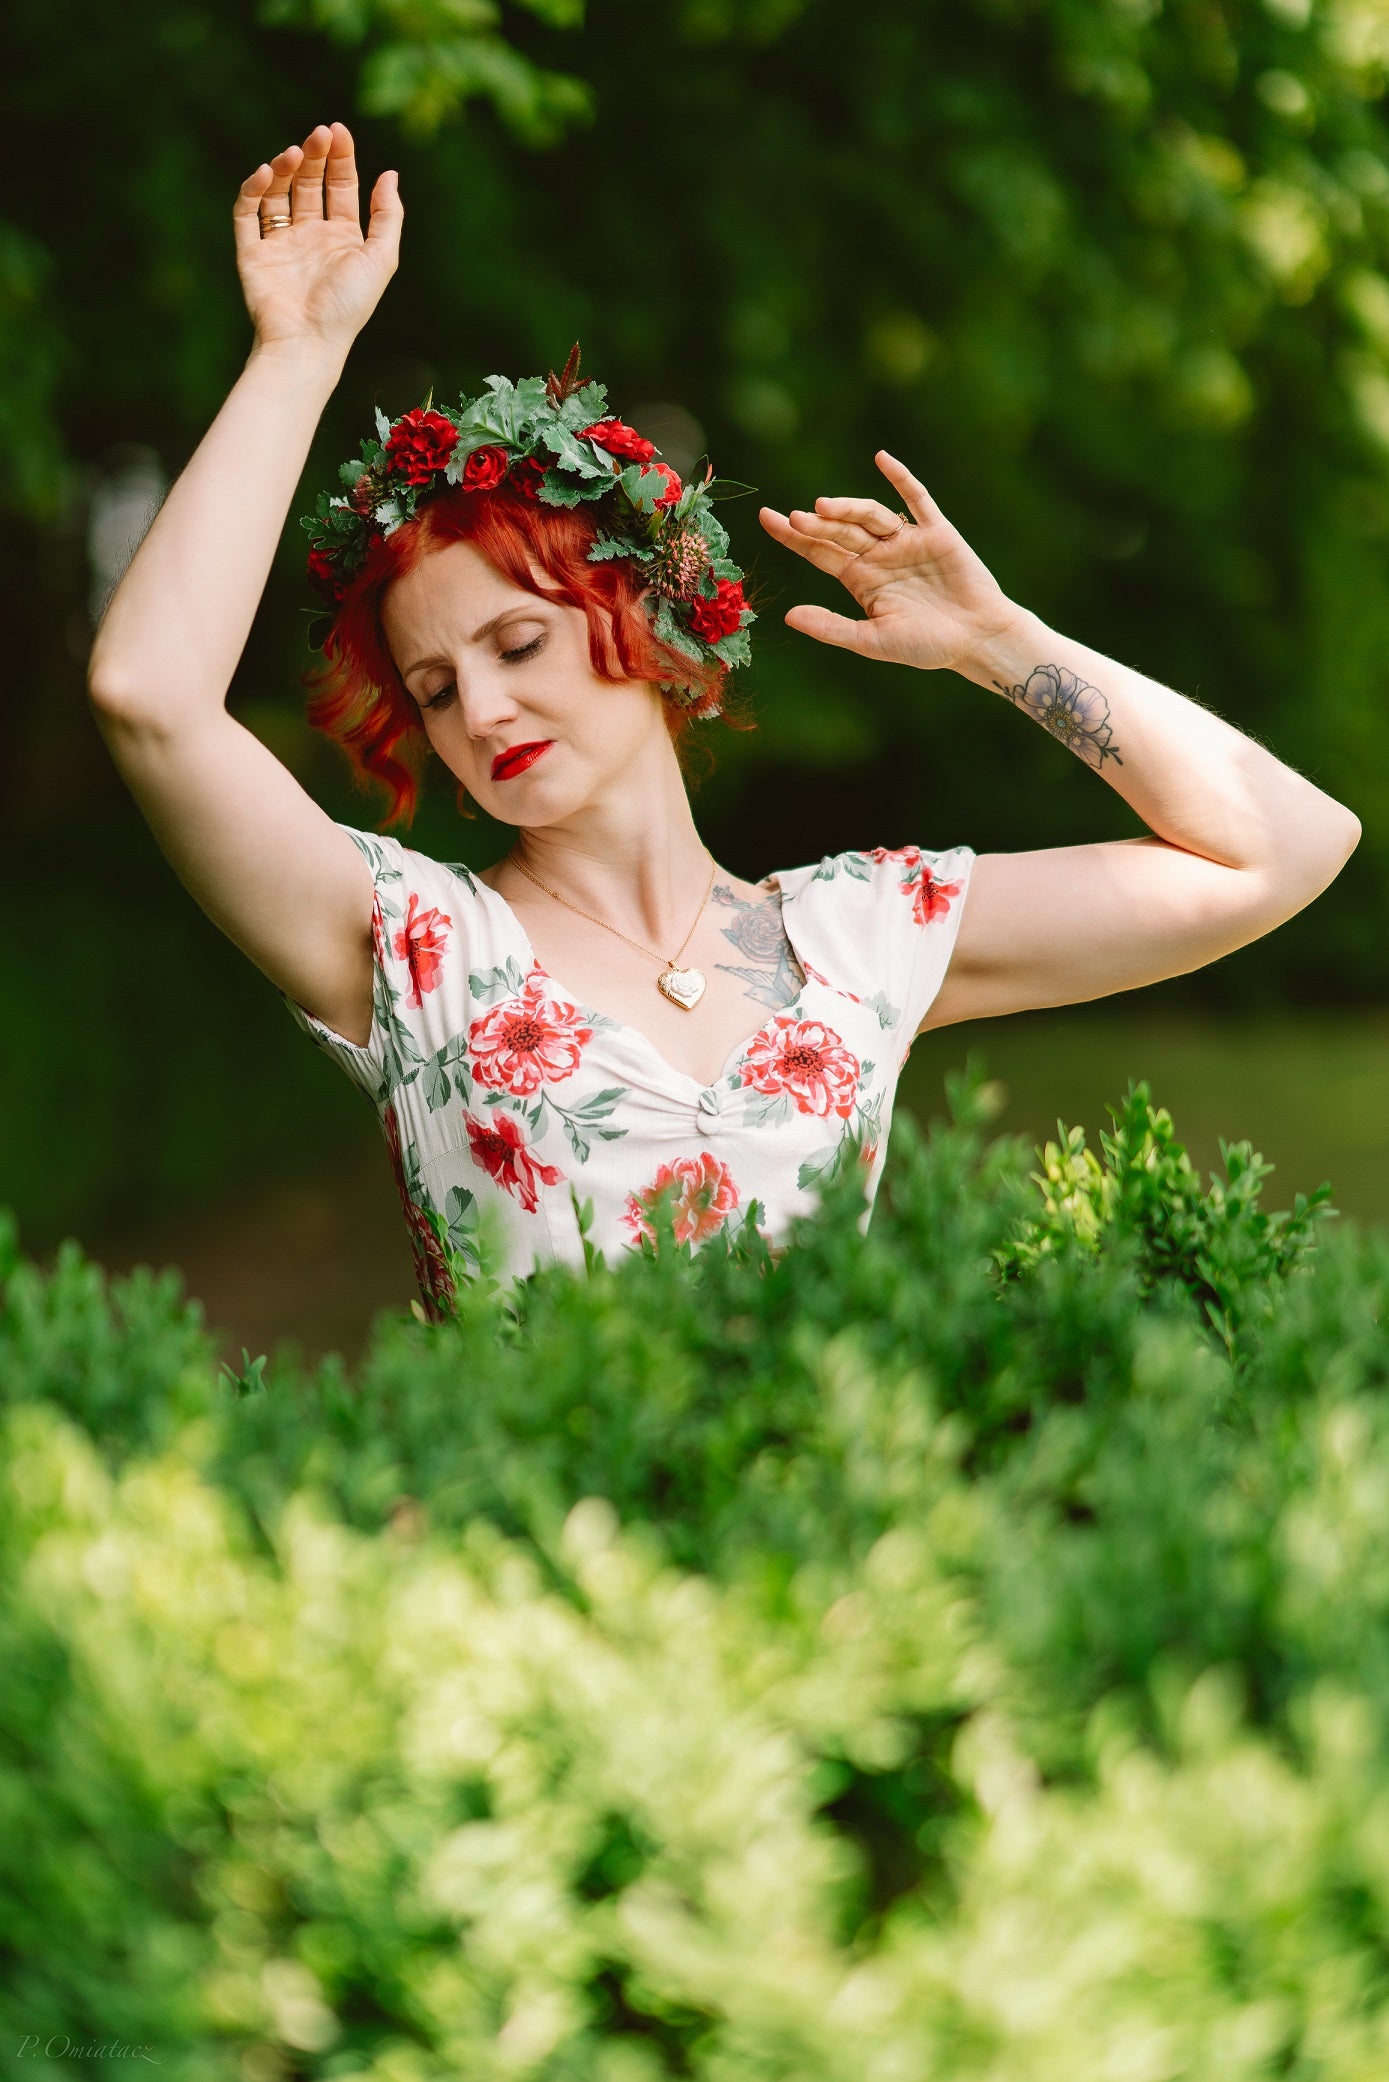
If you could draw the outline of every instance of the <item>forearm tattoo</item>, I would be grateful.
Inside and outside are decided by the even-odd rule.
[[[1024,682],[1013,686],[995,680],[998,690],[1042,725],[1048,732],[1097,770],[1109,759],[1123,763],[1112,739],[1109,704],[1104,694],[1062,665],[1045,664],[1035,667]]]
[[[728,884],[717,884],[712,891],[712,902],[732,910],[735,915],[722,932],[749,966],[719,963],[714,966],[741,979],[747,987],[746,994],[758,1003],[779,1010],[793,1000],[805,982],[784,929],[779,892],[756,904],[738,896]]]

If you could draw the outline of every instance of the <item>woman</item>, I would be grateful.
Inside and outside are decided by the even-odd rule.
[[[312,575],[334,604],[325,675],[311,715],[392,792],[391,816],[414,805],[413,751],[432,749],[468,795],[517,832],[507,856],[479,875],[329,818],[224,703],[320,411],[396,264],[403,212],[394,173],[378,177],[363,238],[350,132],[323,124],[243,182],[233,213],[239,269],[256,339],[243,374],[161,510],[110,605],[93,649],[88,685],[96,719],[159,844],[200,905],[278,987],[292,1015],[356,1080],[378,1112],[395,1170],[427,1315],[441,1317],[493,1224],[504,1271],[584,1257],[585,1238],[611,1258],[654,1233],[658,1202],[690,1243],[752,1218],[775,1246],[823,1173],[858,1160],[872,1204],[900,1066],[917,1032],[956,1021],[1096,998],[1193,969],[1273,929],[1330,884],[1360,836],[1353,813],[1202,707],[1054,632],[1009,600],[912,474],[885,451],[875,459],[896,501],[820,497],[812,510],[760,514],[772,539],[843,582],[861,617],[797,605],[790,628],[869,657],[963,674],[1047,728],[1135,807],[1149,836],[1006,855],[877,847],[745,882],[715,866],[696,829],[681,776],[680,753],[724,701],[752,619],[703,483],[685,486],[576,374],[490,389],[452,414],[427,405],[386,423],[310,520]]]

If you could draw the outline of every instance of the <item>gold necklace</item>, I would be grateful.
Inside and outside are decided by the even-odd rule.
[[[666,962],[664,972],[656,979],[657,987],[667,999],[683,1009],[693,1009],[706,990],[708,980],[698,967],[679,967],[679,961],[707,905],[717,870],[712,854],[710,876],[702,902],[687,933],[673,956],[662,956],[569,900],[543,882],[517,858],[512,857],[511,864],[552,898],[616,935],[656,960]]]

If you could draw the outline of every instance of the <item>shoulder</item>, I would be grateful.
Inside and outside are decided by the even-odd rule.
[[[880,916],[890,924],[907,922],[921,929],[947,920],[964,894],[975,856],[971,848],[961,846],[935,851],[910,845],[845,851],[800,868],[780,871],[772,878],[787,896],[795,896],[812,909],[825,908],[859,918],[869,915]]]
[[[776,876],[786,899],[791,936],[797,947],[832,986],[873,1003],[880,997],[902,1010],[914,1032],[943,979],[952,954],[975,853],[965,846],[933,851],[908,845],[849,850]]]
[[[440,861],[390,835],[344,826],[371,866],[375,888],[373,939],[376,963],[401,1011],[415,1015],[418,1022],[463,1019],[473,971],[495,966],[516,951],[505,905],[462,863]]]
[[[479,903],[482,894],[478,876],[464,864],[445,862],[406,844],[392,834],[367,831],[343,823],[342,827],[369,864],[383,911],[388,915],[408,907],[412,894],[418,903],[427,897],[432,903],[445,902],[465,911]]]

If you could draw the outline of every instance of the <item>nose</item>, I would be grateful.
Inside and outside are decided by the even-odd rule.
[[[502,670],[490,661],[474,658],[459,661],[456,682],[459,706],[467,735],[483,741],[514,720],[518,711],[516,702],[506,684]]]

